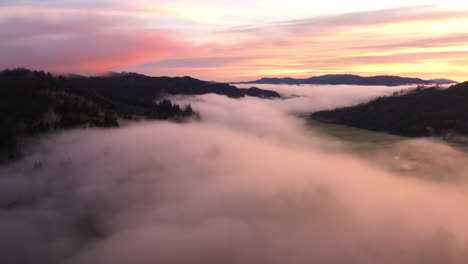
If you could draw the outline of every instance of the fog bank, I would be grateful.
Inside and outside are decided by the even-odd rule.
[[[200,113],[203,120],[180,124],[161,122],[141,122],[118,129],[103,130],[95,129],[69,131],[48,135],[29,145],[25,159],[0,168],[0,263],[65,263],[70,264],[103,263],[256,263],[384,263],[468,263],[468,251],[466,165],[466,154],[442,143],[429,140],[404,140],[379,151],[370,158],[348,152],[345,144],[311,129],[303,120],[290,114],[309,110],[340,106],[367,99],[370,88],[350,87],[347,95],[340,94],[339,90],[304,92],[287,100],[264,100],[248,97],[238,100],[215,95],[177,98],[180,102],[191,103]],[[435,182],[428,174],[439,176]],[[382,88],[380,94],[390,92]]]

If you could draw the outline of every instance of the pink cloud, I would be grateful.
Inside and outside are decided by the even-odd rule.
[[[164,59],[173,54],[189,50],[194,47],[187,43],[180,41],[161,31],[133,26],[134,22],[127,19],[114,17],[92,17],[52,18],[48,17],[32,18],[16,18],[0,22],[0,37],[2,41],[0,45],[0,68],[13,67],[22,67],[37,68],[59,72],[88,72],[105,71],[115,68],[151,61]]]

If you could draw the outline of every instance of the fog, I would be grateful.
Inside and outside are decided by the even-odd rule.
[[[273,89],[280,93],[287,100],[275,101],[271,101],[274,107],[290,113],[307,113],[315,111],[332,109],[339,107],[351,106],[359,103],[366,102],[380,96],[391,95],[396,91],[411,89],[415,88],[414,84],[394,87],[384,86],[367,86],[345,85],[280,85],[258,84],[241,84],[236,86],[243,88],[249,88],[253,86],[263,89]]]
[[[467,158],[465,153],[447,144],[430,139],[402,140],[376,149],[369,155],[349,151],[349,144],[317,130],[296,114],[364,102],[375,96],[390,94],[401,87],[309,86],[270,86],[288,99],[268,100],[249,97],[234,99],[212,94],[193,97],[172,98],[182,103],[190,103],[203,118],[185,123],[153,122],[133,123],[118,129],[90,129],[69,131],[46,135],[27,143],[23,160],[0,167],[0,263],[59,263],[74,264],[97,263],[208,263],[323,263],[327,264],[356,263],[437,263],[468,263],[467,195],[466,174]]]

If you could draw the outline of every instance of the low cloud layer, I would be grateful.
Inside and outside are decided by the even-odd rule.
[[[344,144],[318,133],[292,114],[306,110],[306,104],[297,109],[288,100],[316,101],[312,107],[319,109],[340,106],[366,99],[371,88],[347,87],[349,94],[339,94],[345,87],[316,86],[317,91],[304,89],[290,92],[296,96],[286,100],[262,100],[249,97],[239,100],[213,95],[177,99],[191,103],[202,115],[202,121],[179,124],[164,122],[146,122],[109,130],[76,130],[46,136],[28,145],[27,155],[23,160],[0,168],[0,263],[117,263],[325,263],[329,264],[350,263],[466,263],[468,259],[468,240],[466,202],[466,154],[444,144],[427,140],[403,141],[381,152],[378,158],[368,158],[348,152]],[[450,173],[436,181],[421,176],[421,170],[401,172],[391,169],[387,155],[393,156],[393,150],[417,155],[423,149],[432,151],[421,164],[441,166],[449,162],[459,177],[453,180]],[[442,155],[455,158],[435,162]],[[381,87],[380,94],[391,92]]]
[[[244,88],[249,88],[253,86],[264,89],[274,89],[287,99],[283,100],[257,101],[263,104],[269,105],[273,108],[288,113],[298,114],[309,113],[321,110],[329,109],[333,109],[337,107],[341,107],[350,106],[368,101],[379,96],[391,95],[396,91],[413,88],[415,87],[410,85],[397,87],[375,86],[332,85],[279,85],[257,84],[236,84],[236,86]]]

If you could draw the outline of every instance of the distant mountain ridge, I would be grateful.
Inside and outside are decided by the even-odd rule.
[[[332,75],[327,75],[312,77],[304,79],[299,79],[287,77],[285,78],[263,78],[258,80],[247,82],[239,82],[243,84],[289,84],[293,85],[306,84],[329,85],[372,85],[395,86],[411,84],[440,84],[438,85],[458,83],[455,81],[444,79],[425,80],[418,78],[412,78],[396,76],[381,76],[363,77],[358,75],[346,74],[336,74]]]
[[[429,80],[431,83],[441,85],[451,84],[455,84],[459,82],[457,82],[449,79],[442,78],[438,78],[440,79],[435,79]]]

